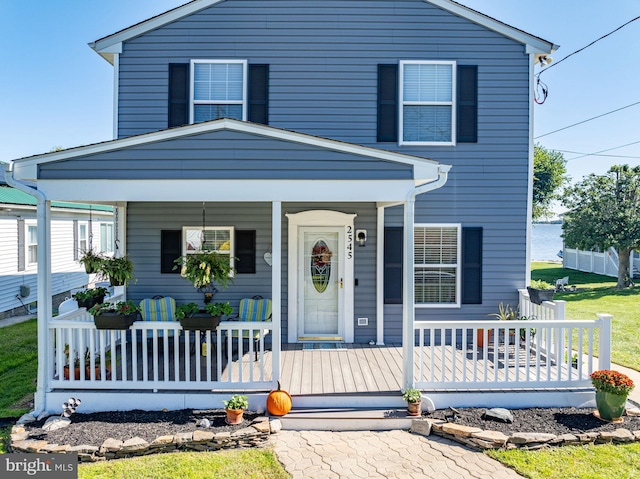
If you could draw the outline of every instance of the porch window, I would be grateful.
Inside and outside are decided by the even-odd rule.
[[[107,223],[100,223],[100,251],[104,253],[113,253],[114,238],[113,235],[113,224]]]
[[[183,228],[183,255],[192,254],[203,251],[212,251],[224,255],[228,255],[231,266],[235,267],[235,248],[234,227],[206,227],[188,226]]]
[[[401,61],[400,66],[400,113],[399,117],[401,137],[400,143],[408,143],[424,145],[454,145],[456,119],[455,115],[456,67],[455,61]]]
[[[246,120],[247,114],[246,90],[247,78],[247,62],[243,60],[191,60],[191,97],[190,122],[195,123],[222,118],[232,118],[240,120]]]
[[[461,226],[457,224],[417,224],[414,229],[414,254],[415,300],[416,306],[426,307],[436,305],[440,307],[444,305],[460,306],[460,262]]]
[[[32,265],[37,263],[37,226],[34,224],[27,224],[27,233],[26,250],[27,264]]]

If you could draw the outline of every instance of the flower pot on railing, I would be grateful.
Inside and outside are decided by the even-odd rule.
[[[138,319],[138,314],[137,312],[125,315],[120,314],[113,312],[101,313],[99,316],[94,317],[94,323],[97,329],[125,330],[129,329],[134,322]]]
[[[183,330],[197,330],[204,331],[209,330],[214,331],[218,326],[221,320],[221,315],[211,316],[207,311],[201,311],[189,317],[180,318],[179,320]]]
[[[554,289],[540,289],[529,287],[527,287],[530,299],[532,303],[540,305],[545,301],[552,301],[554,297],[555,291]]]

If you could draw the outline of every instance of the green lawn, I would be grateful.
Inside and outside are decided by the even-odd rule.
[[[2,392],[0,396],[0,418],[17,418],[30,410],[29,405],[35,389],[37,370],[37,330],[36,319],[31,320],[0,329],[0,344],[0,385]]]
[[[531,278],[552,282],[558,278],[569,276],[569,284],[578,287],[576,292],[562,292],[556,293],[555,298],[567,301],[566,314],[568,319],[597,319],[597,313],[607,313],[613,315],[612,326],[612,362],[640,371],[640,344],[635,336],[640,319],[640,287],[623,289],[616,289],[616,278],[609,277],[566,269],[555,263],[533,262]]]

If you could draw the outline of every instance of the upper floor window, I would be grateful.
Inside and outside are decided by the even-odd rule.
[[[407,143],[425,145],[451,145],[455,144],[456,107],[455,103],[456,81],[456,73],[455,62],[449,61],[400,61],[400,143]]]
[[[247,114],[247,62],[243,60],[191,60],[191,74],[192,82],[191,89],[190,122],[195,123],[222,118],[232,118],[240,120],[246,120]]]
[[[414,225],[414,263],[415,285],[415,300],[416,306],[459,306],[461,302],[460,287],[461,256],[460,252],[461,238],[461,227],[457,224],[434,224],[430,225]]]

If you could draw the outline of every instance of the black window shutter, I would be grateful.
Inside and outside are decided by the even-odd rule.
[[[185,125],[189,123],[189,76],[190,64],[186,63],[169,63],[169,94],[168,117],[168,127],[175,127]]]
[[[250,122],[268,125],[268,102],[269,80],[269,65],[249,64],[248,77],[249,86],[248,91],[248,118]]]
[[[25,271],[25,221],[21,219],[17,220],[17,224],[18,232],[17,230],[18,242],[18,271]]]
[[[483,229],[480,227],[466,227],[462,229],[462,304],[482,304],[482,251],[483,247],[482,243]]]
[[[256,274],[256,230],[235,230],[235,255],[237,259],[235,266],[236,272],[239,274]]]
[[[477,143],[478,109],[477,78],[478,70],[476,65],[467,66],[459,65],[457,69],[457,142],[462,143]]]
[[[384,304],[402,304],[403,267],[403,227],[386,227],[384,234]]]
[[[381,63],[378,67],[378,85],[377,108],[377,142],[398,142],[398,65],[394,64],[386,65]]]
[[[79,229],[78,220],[73,220],[73,257],[74,261],[78,261],[79,259]]]
[[[161,273],[166,274],[180,274],[180,268],[173,269],[176,264],[175,260],[179,258],[182,254],[181,242],[182,240],[182,230],[161,230],[161,256],[160,260],[161,266]]]

